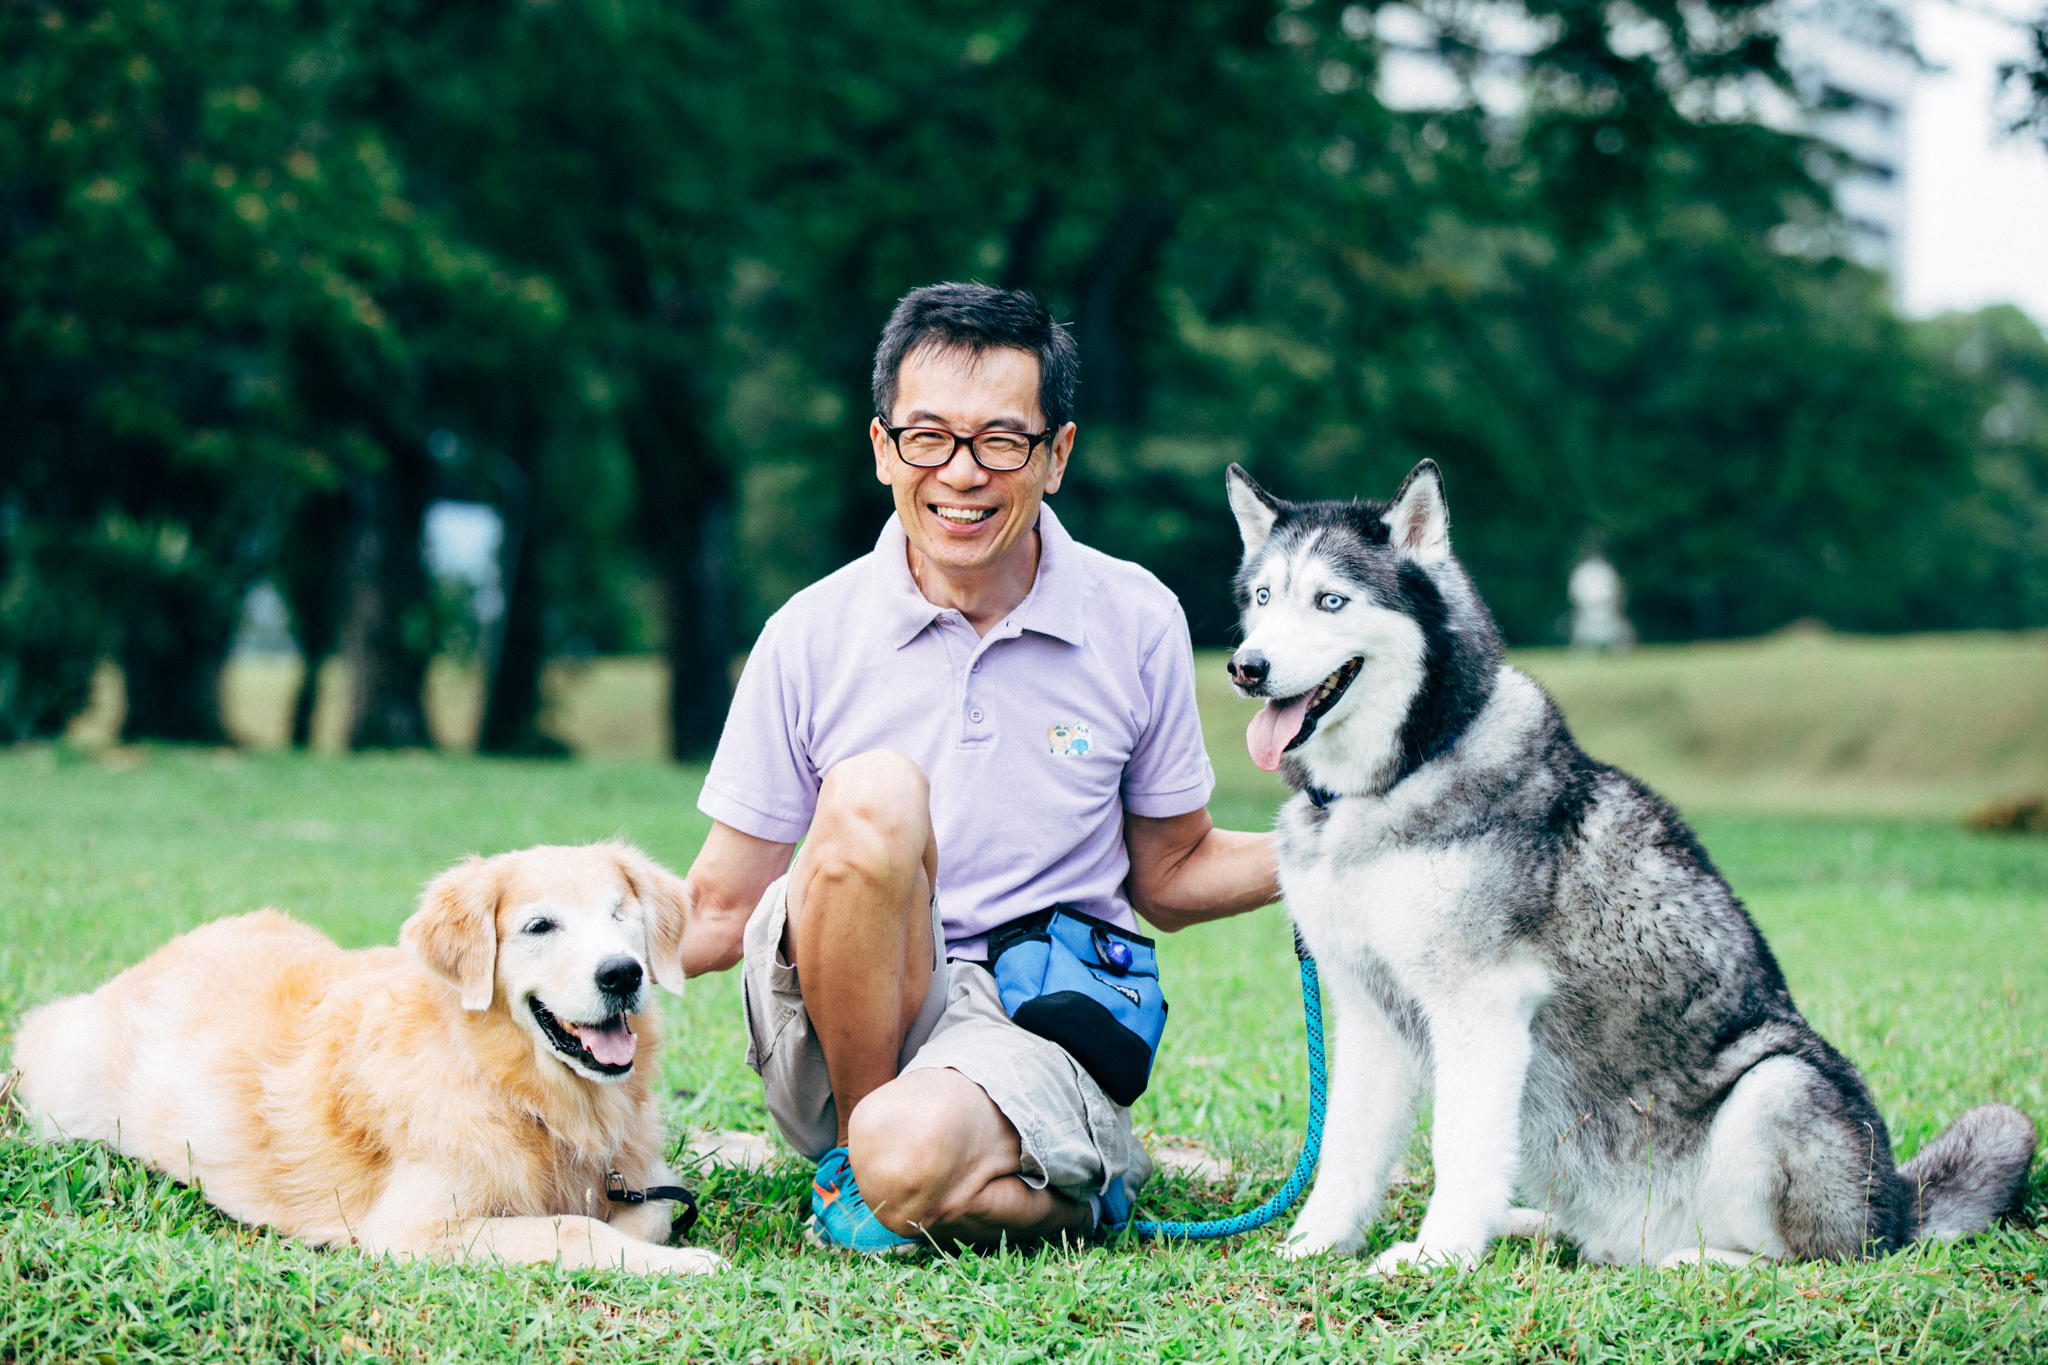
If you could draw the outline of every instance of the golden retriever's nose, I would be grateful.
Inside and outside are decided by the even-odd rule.
[[[595,974],[596,983],[603,992],[616,998],[627,998],[637,993],[643,978],[643,970],[640,963],[630,956],[618,955],[606,959],[599,964]]]

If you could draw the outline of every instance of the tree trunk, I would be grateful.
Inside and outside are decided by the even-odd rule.
[[[479,753],[536,757],[567,757],[569,748],[538,728],[543,703],[542,674],[547,660],[543,619],[545,602],[540,563],[547,529],[545,517],[529,505],[514,507],[510,496],[500,510],[504,523],[500,571],[506,597],[496,647],[487,654],[487,697],[478,739]]]
[[[1074,328],[1086,378],[1079,394],[1089,417],[1125,426],[1143,420],[1146,388],[1140,353],[1146,336],[1161,334],[1160,321],[1145,310],[1142,286],[1176,225],[1173,206],[1161,197],[1143,197],[1130,204],[1106,232],[1079,281],[1079,306]]]
[[[290,612],[293,633],[306,665],[294,702],[290,743],[298,749],[310,747],[321,665],[336,651],[339,640],[350,539],[350,500],[346,494],[336,493],[310,498],[297,515],[278,567],[277,580]]]
[[[225,591],[198,573],[179,573],[149,585],[129,617],[118,656],[126,681],[127,709],[121,733],[125,741],[148,740],[217,744],[227,740],[220,713],[219,692],[221,673],[237,622],[240,593]]]
[[[682,399],[683,378],[663,375],[649,389],[662,398],[641,401],[627,427],[639,485],[640,523],[645,544],[662,584],[670,683],[669,712],[672,756],[680,761],[705,757],[716,748],[731,701],[729,662],[733,648],[728,569],[730,482]]]
[[[351,556],[349,601],[343,648],[350,669],[352,697],[349,745],[352,749],[424,747],[432,742],[423,707],[424,682],[434,646],[429,588],[421,547],[424,516],[431,497],[433,473],[425,453],[387,447],[391,463],[381,476],[361,481],[352,491],[356,526]]]
[[[664,603],[670,683],[669,711],[672,754],[679,760],[707,756],[716,748],[731,702],[729,663],[732,652],[730,625],[728,554],[729,509],[725,497],[708,497],[695,506],[679,506],[670,536],[671,551],[664,569]]]

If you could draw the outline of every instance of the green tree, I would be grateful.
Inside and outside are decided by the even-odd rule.
[[[236,0],[173,7],[121,0],[111,5],[12,5],[0,10],[0,84],[11,96],[0,175],[6,201],[0,305],[8,351],[0,403],[12,433],[3,476],[15,522],[35,528],[30,565],[69,555],[118,588],[85,596],[108,616],[101,635],[128,673],[130,737],[218,740],[217,677],[247,585],[271,566],[304,498],[345,493],[351,503],[349,636],[357,680],[354,743],[422,743],[418,685],[434,641],[420,630],[419,516],[433,487],[423,441],[464,398],[491,350],[548,330],[556,310],[546,284],[517,281],[409,201],[398,160],[371,124],[335,119],[334,82],[346,73],[354,12],[294,10]],[[61,704],[35,722],[55,725]]]

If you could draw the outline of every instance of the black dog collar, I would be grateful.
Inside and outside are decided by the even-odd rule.
[[[680,1236],[694,1226],[699,1214],[698,1201],[693,1192],[682,1186],[651,1186],[643,1191],[627,1189],[623,1177],[617,1171],[609,1171],[606,1177],[606,1194],[610,1202],[636,1205],[651,1201],[668,1201],[678,1205],[678,1211],[672,1221],[672,1233]]]

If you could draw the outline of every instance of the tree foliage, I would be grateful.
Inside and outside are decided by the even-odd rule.
[[[135,736],[217,738],[214,681],[248,584],[276,580],[308,658],[349,657],[354,744],[424,743],[419,686],[447,622],[418,556],[421,514],[437,496],[488,500],[505,513],[507,613],[487,653],[486,749],[544,752],[540,668],[557,652],[660,642],[670,655],[675,748],[702,752],[723,722],[727,657],[790,591],[870,546],[888,503],[866,467],[867,370],[878,325],[902,291],[942,277],[1031,286],[1073,323],[1083,347],[1082,439],[1060,509],[1085,539],[1147,563],[1181,594],[1201,641],[1226,640],[1232,534],[1219,473],[1234,458],[1296,496],[1384,496],[1421,455],[1446,466],[1461,547],[1515,641],[1554,639],[1566,569],[1597,542],[1630,579],[1637,623],[1651,639],[1754,632],[1809,614],[1860,630],[2039,623],[2045,618],[2040,333],[2015,312],[1915,326],[1893,315],[1880,279],[1831,255],[1787,253],[1783,225],[1828,221],[1799,139],[1735,116],[1748,93],[1781,78],[1766,6],[1533,0],[1519,13],[1521,109],[1389,110],[1372,93],[1385,50],[1373,7],[1312,0],[1111,0],[1095,6],[904,0],[850,7],[584,0],[456,5],[433,0],[0,0],[0,589],[0,738],[53,733],[80,704],[98,656],[123,662]],[[1475,9],[1424,4],[1438,53],[1475,93],[1499,72]]]

